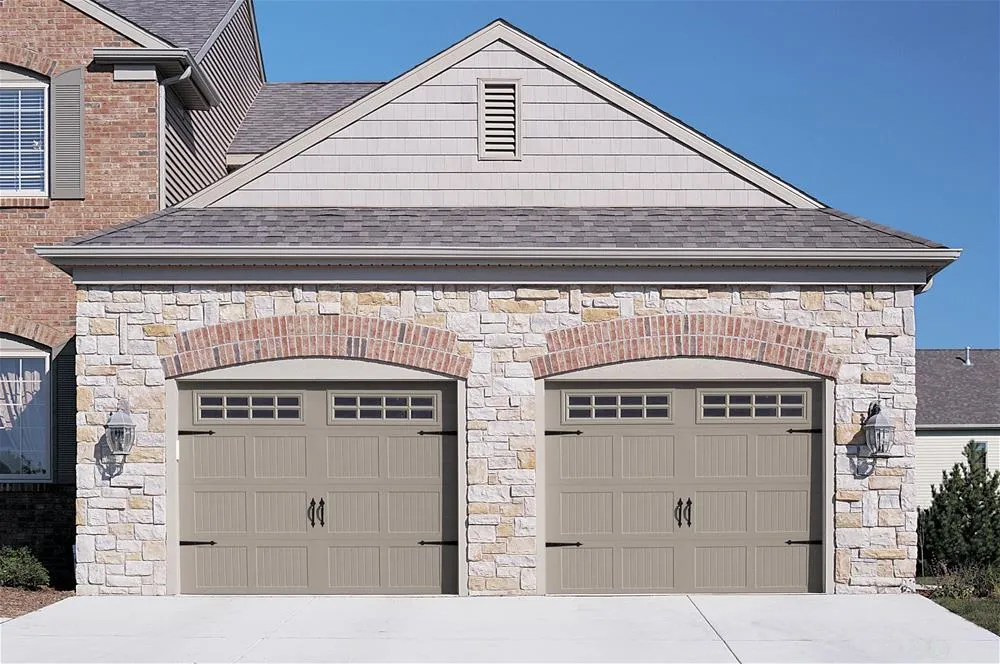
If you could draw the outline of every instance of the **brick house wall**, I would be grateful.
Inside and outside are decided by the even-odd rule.
[[[305,286],[180,286],[82,287],[78,307],[78,484],[77,591],[81,594],[165,594],[167,571],[167,514],[166,382],[170,376],[235,362],[283,358],[296,348],[302,354],[351,356],[427,367],[448,375],[465,374],[467,389],[467,524],[461,524],[467,535],[468,590],[473,594],[530,594],[537,591],[536,506],[536,377],[547,375],[560,362],[579,362],[591,352],[602,327],[616,320],[656,317],[665,331],[678,316],[705,328],[703,336],[730,337],[674,354],[739,357],[762,329],[779,342],[760,350],[777,363],[835,377],[834,409],[835,437],[833,502],[835,591],[849,593],[899,592],[913,586],[916,564],[914,298],[913,287],[751,287],[573,286],[526,288],[511,285],[353,288]],[[123,396],[130,402],[137,425],[137,442],[120,476],[104,480],[93,455],[107,417]],[[865,411],[876,397],[895,412],[897,458],[879,460],[870,473],[859,473],[855,466]],[[627,360],[642,344],[608,350]],[[415,325],[449,331],[448,336],[409,329]],[[574,338],[591,344],[591,350],[574,349]],[[622,325],[625,335],[643,327]]]
[[[0,3],[0,63],[22,68],[49,78],[71,68],[86,66],[84,80],[85,200],[0,198],[0,333],[25,338],[48,347],[58,347],[74,335],[76,292],[68,276],[35,254],[32,246],[52,244],[155,211],[159,206],[158,82],[114,82],[111,68],[91,65],[94,47],[133,47],[134,43],[60,0],[10,0]],[[48,567],[56,585],[72,584],[71,546],[74,535],[73,477],[56,477],[54,484],[0,484],[0,544],[31,547]]]

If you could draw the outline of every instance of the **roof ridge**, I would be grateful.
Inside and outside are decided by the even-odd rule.
[[[912,234],[860,217],[851,214],[831,207],[821,209],[831,215],[849,222],[854,223],[878,232],[898,238],[919,243],[931,248],[945,248],[945,246],[925,238]]]
[[[74,238],[69,244],[76,245],[84,244],[101,237],[123,230],[142,225],[168,215],[180,208],[169,207],[122,224],[106,228],[81,237]]]

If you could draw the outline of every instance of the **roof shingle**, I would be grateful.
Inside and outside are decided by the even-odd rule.
[[[924,425],[990,425],[1000,427],[1000,349],[971,349],[972,366],[965,366],[965,349],[917,349],[916,356],[917,427]]]
[[[70,241],[72,245],[195,246],[326,246],[471,247],[722,248],[942,248],[939,244],[828,209],[760,208],[550,208],[540,207],[512,208],[427,208],[172,208],[111,229]]]
[[[113,12],[177,47],[188,49],[192,55],[196,55],[237,0],[171,0],[167,3],[163,0],[97,0],[97,2]]]
[[[229,148],[229,154],[258,154],[266,152],[290,139],[384,85],[380,82],[352,82],[296,83],[280,82],[264,84],[247,113]]]

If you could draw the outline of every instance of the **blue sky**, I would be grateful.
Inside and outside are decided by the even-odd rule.
[[[644,98],[832,206],[964,250],[963,258],[936,277],[933,289],[917,298],[917,343],[919,347],[997,347],[1000,340],[1000,2],[405,2],[309,0],[255,0],[269,80],[388,80],[500,16]]]

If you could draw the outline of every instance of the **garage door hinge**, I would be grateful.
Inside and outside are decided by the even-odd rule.
[[[824,431],[820,428],[804,429],[797,429],[791,428],[787,430],[787,433],[821,433]]]
[[[584,433],[580,430],[545,430],[544,434],[548,436],[565,435],[574,435],[579,436]]]
[[[203,545],[212,546],[216,545],[218,543],[215,541],[202,541],[184,540],[180,540],[179,543],[180,546],[199,546]]]
[[[437,435],[446,436],[457,435],[458,432],[453,430],[441,430],[435,431],[431,430],[427,431],[421,430],[418,431],[418,435]]]
[[[576,547],[581,547],[583,542],[546,542],[545,545],[546,548],[553,548]]]
[[[785,541],[786,545],[800,544],[811,545],[818,545],[823,543],[822,539],[806,540],[792,540],[790,539]]]
[[[417,544],[421,546],[432,545],[458,545],[458,540],[442,540],[432,541],[420,540]]]
[[[215,435],[215,432],[211,430],[207,431],[189,430],[179,430],[177,435],[206,435],[210,436]]]

